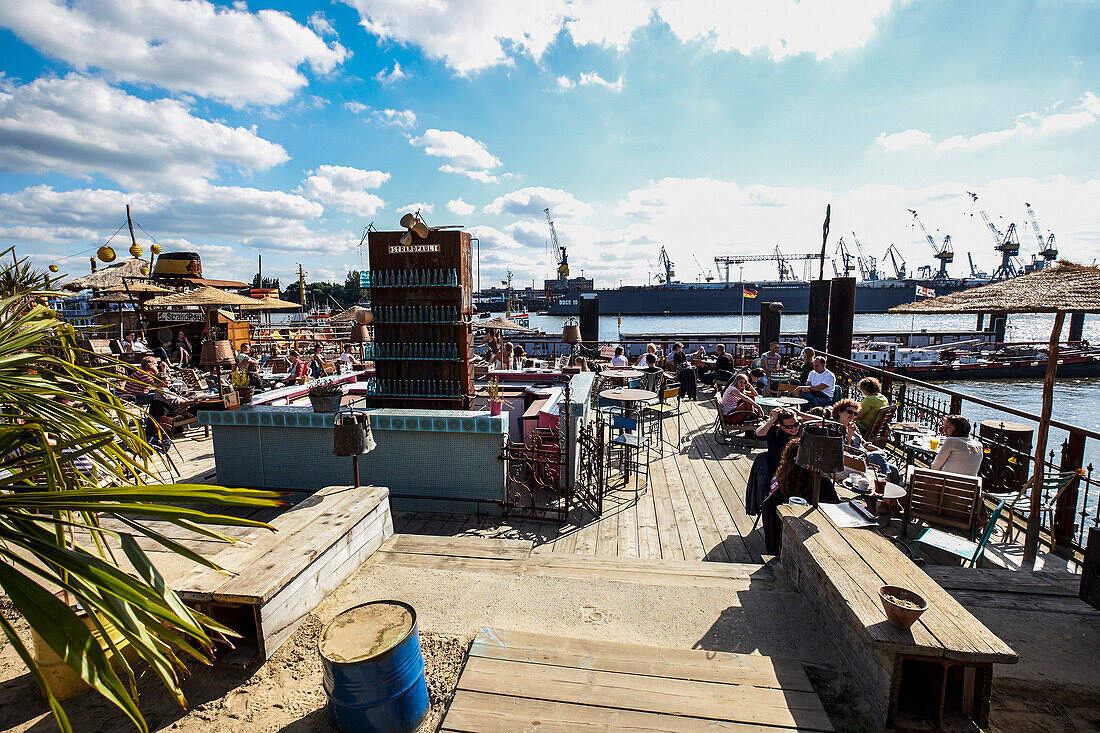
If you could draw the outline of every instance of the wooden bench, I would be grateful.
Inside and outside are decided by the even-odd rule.
[[[857,685],[887,730],[940,730],[946,710],[960,713],[981,726],[987,725],[994,663],[1015,663],[1018,655],[875,529],[838,529],[823,513],[812,508],[786,505],[777,508],[783,524],[781,561],[790,578],[829,634]],[[903,586],[923,596],[930,606],[910,630],[903,631],[887,623],[878,594],[879,587],[887,584]]]
[[[257,656],[267,659],[288,639],[320,601],[354,572],[393,534],[388,488],[336,486],[320,490],[269,522],[278,531],[258,530],[211,558],[231,576],[201,566],[173,582],[173,588],[184,602],[242,634],[243,640],[235,640],[236,652],[221,659],[225,662],[242,664]]]

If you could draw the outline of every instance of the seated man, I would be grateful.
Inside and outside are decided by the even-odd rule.
[[[716,381],[727,381],[734,372],[736,367],[732,358],[726,351],[723,343],[716,346],[715,366],[713,371],[706,371],[702,376],[703,383],[712,384]]]
[[[132,331],[127,333],[122,345],[124,352],[129,353],[137,353],[150,352],[149,348],[137,332]]]
[[[125,384],[124,390],[125,394],[133,399],[135,403],[143,405],[151,404],[154,396],[157,379],[156,375],[157,371],[156,358],[150,355],[143,358],[138,367],[128,373],[128,380]]]
[[[358,367],[364,364],[354,356],[352,344],[348,343],[343,346],[341,354],[337,357],[336,361],[345,369],[350,371],[354,367]]]
[[[813,369],[808,375],[806,385],[795,388],[793,395],[807,399],[810,407],[831,405],[834,401],[835,381],[835,375],[826,368],[826,361],[824,357],[816,356],[813,361]]]
[[[769,351],[763,354],[760,358],[761,363],[760,366],[766,374],[770,384],[773,380],[772,375],[780,369],[782,359],[779,350],[780,344],[776,341],[772,341],[769,347]]]

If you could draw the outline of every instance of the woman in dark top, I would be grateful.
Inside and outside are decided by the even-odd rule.
[[[788,503],[791,498],[797,496],[809,502],[813,501],[813,485],[814,473],[798,465],[795,460],[800,442],[799,438],[795,437],[787,442],[783,449],[778,469],[774,479],[772,492],[764,502],[762,510],[762,523],[764,531],[766,550],[768,554],[777,555],[781,548],[782,527],[776,509],[778,505]],[[820,483],[819,502],[824,503],[838,503],[839,499],[832,481],[822,476]]]
[[[767,447],[766,460],[769,476],[774,476],[779,466],[781,456],[784,449],[790,440],[797,437],[800,426],[794,411],[786,408],[775,408],[771,413],[768,419],[756,429],[755,434],[759,437],[765,439]]]

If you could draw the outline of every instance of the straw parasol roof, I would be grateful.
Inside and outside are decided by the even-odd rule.
[[[90,289],[103,289],[121,287],[123,283],[123,278],[139,278],[143,277],[141,270],[149,267],[148,261],[138,258],[128,258],[100,269],[96,272],[70,281],[61,286],[66,290],[75,291]]]
[[[135,281],[115,287],[103,289],[103,294],[114,294],[119,293],[123,294],[130,293],[156,293],[160,294],[173,292],[167,288],[162,287],[149,282],[141,281]]]
[[[208,286],[204,286],[193,290],[162,295],[151,299],[144,304],[149,307],[186,306],[212,307],[217,306],[243,306],[255,303],[255,299]]]
[[[241,306],[241,311],[287,310],[302,308],[301,304],[282,300],[277,297],[273,296],[261,299],[251,298],[253,303]]]
[[[1059,261],[1055,266],[1017,277],[926,300],[894,307],[890,312],[922,314],[957,313],[1054,313],[1054,321],[1048,347],[1047,367],[1043,385],[1042,404],[1035,446],[1033,474],[1030,481],[1031,495],[1023,560],[1033,563],[1036,558],[1041,527],[1042,481],[1058,360],[1060,334],[1067,312],[1100,313],[1100,268]]]
[[[357,310],[368,310],[370,309],[359,306],[352,306],[352,307],[331,316],[327,319],[329,324],[341,324],[355,321],[355,315]]]
[[[1100,312],[1100,267],[1081,265],[1061,260],[1056,265],[1033,273],[938,297],[893,307],[890,312],[917,314],[1013,312],[1017,313]]]
[[[474,323],[475,328],[484,329],[496,329],[524,333],[537,333],[537,330],[522,326],[501,316],[499,316],[488,320],[478,321]]]

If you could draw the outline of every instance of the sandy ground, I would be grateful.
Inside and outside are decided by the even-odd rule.
[[[746,591],[719,587],[672,587],[643,581],[625,582],[586,578],[546,578],[487,572],[419,569],[384,564],[372,559],[318,607],[303,628],[265,664],[244,670],[221,667],[199,669],[184,685],[192,709],[184,714],[150,679],[142,682],[142,706],[153,729],[203,733],[218,731],[330,731],[315,640],[323,623],[350,606],[372,599],[401,598],[417,608],[429,674],[434,714],[421,730],[434,731],[459,672],[469,640],[484,626],[667,646],[783,656],[810,662],[813,680],[839,731],[875,730],[852,702],[856,696],[827,637],[785,579],[753,581]],[[1020,653],[1021,663],[996,667],[989,731],[1100,731],[1100,613],[1056,614],[1021,610],[978,608],[972,612]],[[0,647],[0,730],[39,731],[55,729],[45,707],[10,646]],[[66,703],[76,730],[115,731],[132,729],[112,707],[90,693]],[[952,730],[974,730],[962,724]]]

